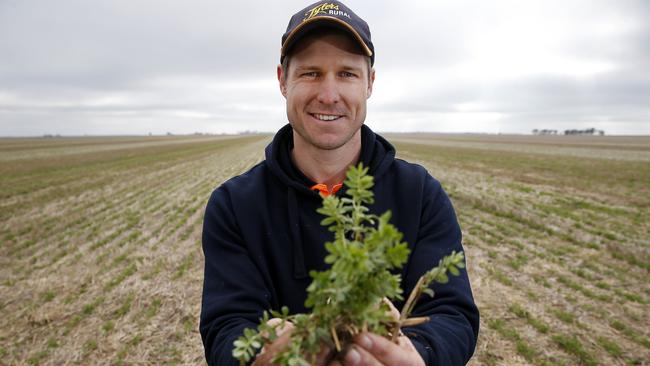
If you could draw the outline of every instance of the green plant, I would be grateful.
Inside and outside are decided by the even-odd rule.
[[[581,343],[575,335],[568,336],[560,334],[552,337],[552,338],[561,348],[570,353],[576,356],[580,359],[581,363],[588,366],[597,365],[598,363],[590,353],[586,350],[584,348]]]
[[[401,276],[390,272],[401,267],[408,259],[409,251],[407,244],[401,241],[402,235],[389,221],[391,217],[390,210],[379,216],[369,213],[368,205],[375,201],[371,189],[374,184],[372,176],[367,175],[368,169],[360,165],[349,169],[344,183],[348,188],[346,197],[327,196],[323,198],[323,205],[317,211],[325,216],[321,223],[334,233],[334,240],[324,244],[328,253],[325,260],[332,268],[321,272],[311,271],[312,283],[307,289],[306,306],[313,310],[310,314],[289,314],[289,309],[284,307],[279,311],[264,312],[257,330],[245,329],[243,336],[234,342],[233,356],[243,364],[249,361],[262,346],[279,338],[276,330],[290,322],[294,325],[287,347],[274,356],[273,362],[282,365],[312,365],[323,344],[340,352],[359,332],[368,331],[396,340],[400,328],[427,322],[427,318],[408,318],[420,294],[435,295],[429,285],[435,282],[444,283],[448,281],[448,273],[460,275],[459,269],[464,267],[464,254],[453,252],[439,261],[438,265],[422,276],[407,299],[398,319],[390,315],[390,308],[384,298],[402,299]],[[268,324],[270,316],[281,319],[277,324]]]
[[[619,357],[622,355],[622,351],[619,345],[613,341],[610,340],[604,337],[598,337],[597,340],[598,344],[602,347],[611,355],[615,357]]]

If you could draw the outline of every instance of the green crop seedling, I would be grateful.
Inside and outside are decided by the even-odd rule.
[[[369,213],[368,205],[374,203],[373,177],[367,174],[368,169],[360,165],[349,169],[344,183],[348,188],[346,197],[323,196],[323,205],[317,211],[325,216],[321,223],[334,233],[334,240],[324,244],[328,254],[324,260],[332,267],[322,272],[311,271],[312,283],[307,289],[306,306],[313,310],[308,314],[290,314],[288,308],[284,307],[279,311],[264,312],[257,330],[245,329],[244,334],[234,342],[233,356],[243,364],[250,361],[260,348],[278,338],[278,331],[289,322],[293,324],[288,345],[274,356],[273,362],[282,365],[312,365],[323,345],[342,351],[357,333],[366,331],[375,333],[396,341],[401,328],[427,322],[427,317],[408,318],[420,294],[435,295],[429,285],[435,282],[444,283],[448,281],[447,272],[457,276],[465,265],[463,252],[453,252],[441,260],[436,266],[421,277],[407,299],[398,319],[392,315],[385,298],[402,300],[401,276],[390,271],[402,267],[407,260],[410,252],[407,243],[401,241],[402,235],[396,227],[389,223],[391,216],[390,210],[379,216]],[[267,323],[271,316],[281,320],[272,324]]]

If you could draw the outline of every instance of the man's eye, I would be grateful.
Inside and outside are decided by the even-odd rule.
[[[347,78],[353,77],[357,76],[355,74],[350,72],[344,71],[345,72],[341,72],[341,76]]]
[[[316,77],[318,76],[317,72],[307,72],[302,74],[303,77]]]

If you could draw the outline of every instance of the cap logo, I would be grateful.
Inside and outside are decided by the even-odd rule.
[[[320,14],[324,14],[336,16],[344,16],[350,19],[350,15],[345,12],[340,10],[338,5],[333,3],[323,3],[309,10],[305,13],[305,17],[303,21],[310,19]]]

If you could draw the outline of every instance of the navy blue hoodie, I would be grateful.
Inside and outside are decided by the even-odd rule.
[[[320,224],[323,217],[315,211],[323,202],[318,193],[308,188],[315,184],[302,174],[291,162],[290,155],[293,143],[292,128],[287,124],[276,135],[266,150],[266,159],[245,173],[227,181],[212,193],[206,208],[203,231],[203,249],[205,257],[204,283],[200,327],[207,362],[211,365],[239,365],[232,355],[233,343],[247,327],[256,328],[264,310],[288,307],[291,313],[309,312],[304,305],[307,287],[310,283],[309,270],[326,270],[324,242],[333,240],[333,234]],[[421,275],[436,265],[441,258],[454,250],[462,250],[460,229],[450,201],[438,182],[421,167],[395,158],[395,148],[364,125],[362,129],[362,150],[360,159],[374,177],[375,202],[369,209],[376,214],[392,210],[392,222],[404,235],[403,241],[409,243],[411,255],[402,272],[402,286],[405,294],[409,293]],[[412,316],[430,316],[430,321],[421,325],[404,329],[428,365],[464,365],[473,353],[478,335],[479,315],[473,299],[467,273],[463,270],[458,278],[451,276],[448,284],[434,285],[435,297],[422,296],[415,307]],[[399,310],[403,304],[398,301],[394,303]],[[345,187],[336,194],[345,195]]]

